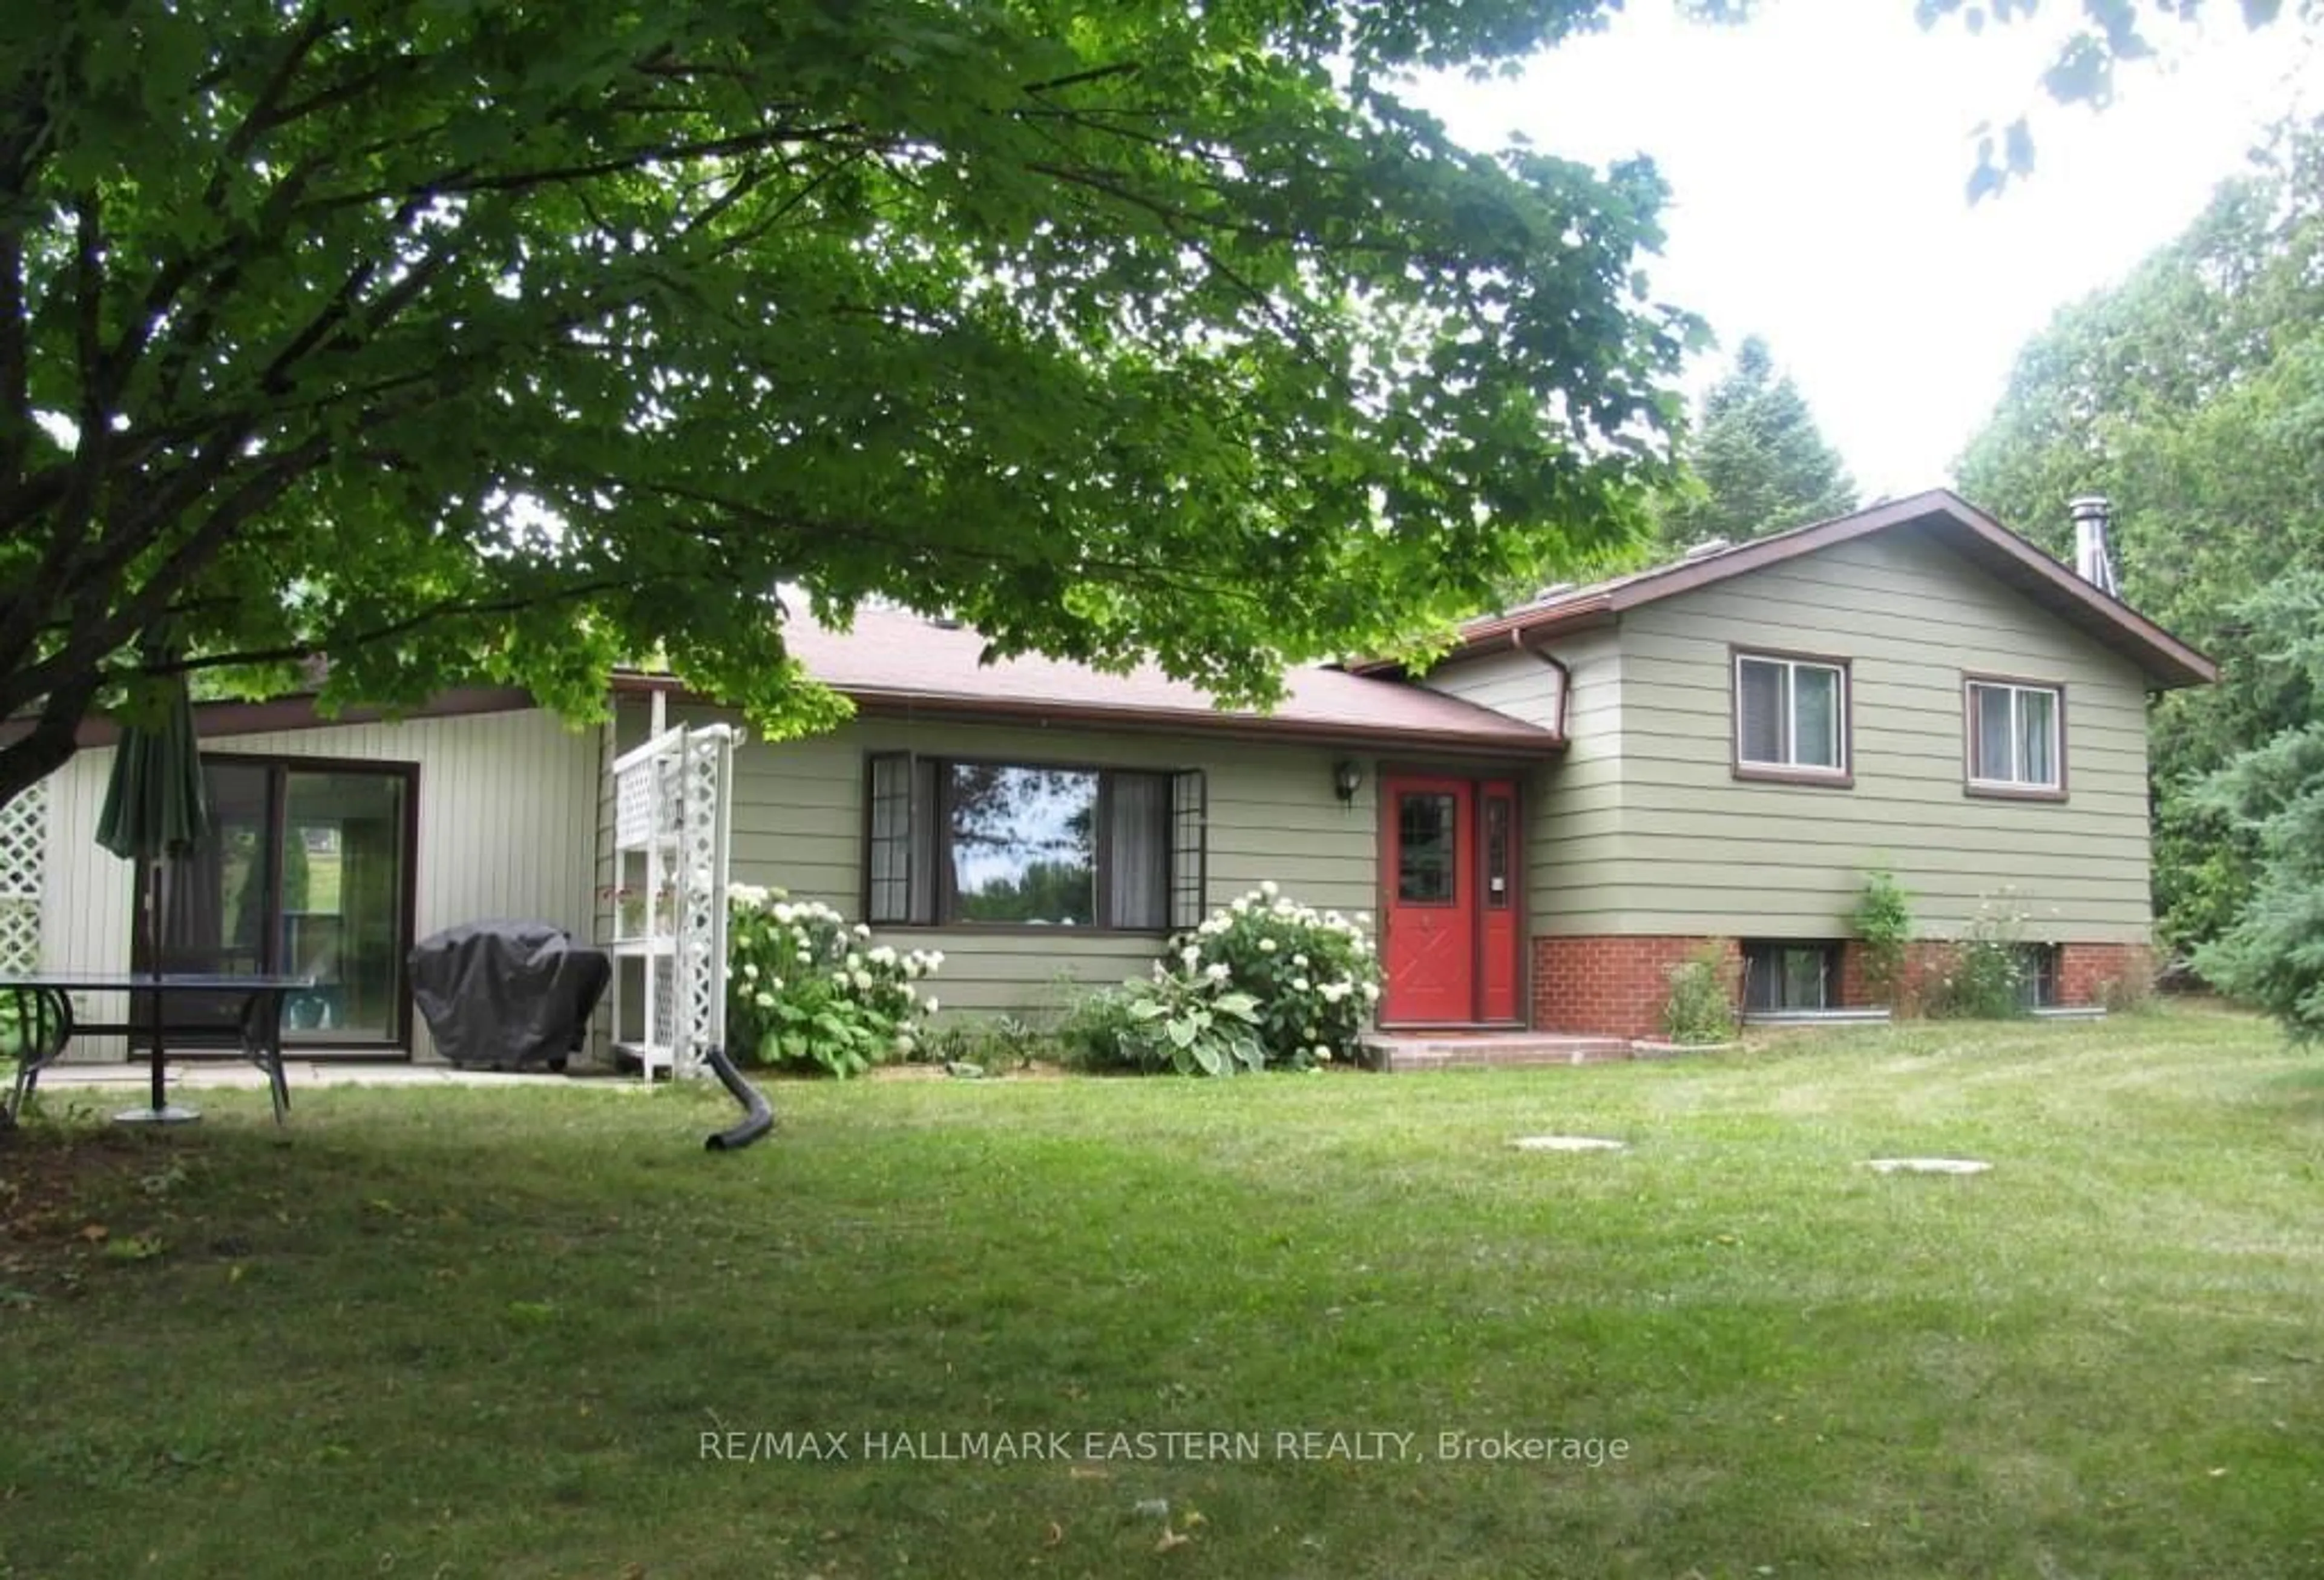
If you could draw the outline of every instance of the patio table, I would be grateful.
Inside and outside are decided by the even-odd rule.
[[[280,1041],[285,997],[314,987],[312,976],[268,974],[40,972],[0,975],[0,998],[12,1003],[23,1048],[5,1112],[6,1123],[13,1124],[43,1068],[60,1059],[75,1035],[152,1035],[152,1109],[120,1117],[160,1120],[198,1117],[189,1111],[170,1109],[163,1102],[164,1041],[170,1033],[216,1032],[217,1026],[172,1026],[166,1012],[170,998],[206,995],[241,999],[238,1030],[241,1054],[266,1075],[275,1121],[282,1123],[290,1104]],[[117,993],[156,994],[163,1012],[152,1021],[91,1022],[77,1020],[71,995],[77,993]]]

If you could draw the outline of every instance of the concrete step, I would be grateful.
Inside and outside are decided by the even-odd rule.
[[[1625,1060],[1633,1057],[1631,1041],[1618,1037],[1551,1033],[1382,1033],[1366,1039],[1379,1067],[1393,1073],[1449,1068],[1529,1067],[1579,1065]]]

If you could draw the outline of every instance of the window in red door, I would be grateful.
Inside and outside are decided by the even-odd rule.
[[[1408,792],[1401,795],[1398,805],[1398,901],[1406,905],[1454,905],[1457,901],[1457,799],[1452,793]]]

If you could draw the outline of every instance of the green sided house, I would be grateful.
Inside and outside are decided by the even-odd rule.
[[[1268,879],[1309,904],[1376,917],[1386,977],[1379,1020],[1389,1029],[1498,1028],[1630,1037],[1655,1030],[1671,965],[1710,941],[1734,959],[1750,1007],[1785,1012],[1863,1003],[1847,919],[1870,869],[1892,870],[1912,892],[1922,935],[1949,938],[1997,900],[2024,911],[2043,1003],[2079,1004],[2148,969],[2150,918],[2144,708],[2152,692],[2215,679],[2212,663],[2106,591],[2101,521],[2080,574],[1941,490],[1592,586],[1560,588],[1463,629],[1455,651],[1423,675],[1384,662],[1300,670],[1272,716],[1231,711],[1150,670],[1116,676],[1034,658],[982,664],[976,633],[872,608],[845,633],[795,624],[788,639],[808,670],[854,699],[856,719],[816,739],[740,747],[732,781],[732,876],[830,903],[900,946],[941,947],[944,1013],[1045,1013],[1065,980],[1103,984],[1145,971],[1170,933]],[[618,676],[611,723],[574,733],[513,692],[456,691],[405,722],[318,718],[303,700],[207,707],[201,721],[222,835],[170,933],[227,963],[314,972],[331,989],[289,1037],[308,1054],[430,1057],[401,973],[411,940],[464,920],[532,917],[604,940],[613,931],[612,762],[660,725],[722,716],[659,677]],[[118,970],[131,963],[134,876],[92,837],[110,753],[94,730],[86,751],[15,806],[0,941],[51,966]]]

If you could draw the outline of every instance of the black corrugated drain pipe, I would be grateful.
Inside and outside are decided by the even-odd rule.
[[[724,1087],[744,1110],[744,1117],[731,1128],[711,1133],[705,1141],[706,1150],[719,1151],[744,1149],[764,1137],[774,1125],[774,1113],[763,1095],[745,1078],[720,1046],[706,1047],[704,1057]]]

